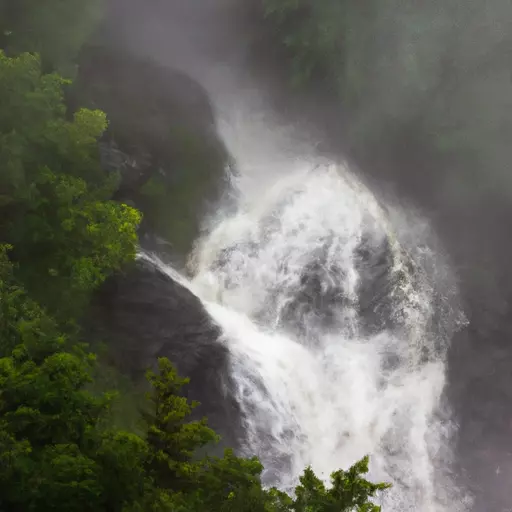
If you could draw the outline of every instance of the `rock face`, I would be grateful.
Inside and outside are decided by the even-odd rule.
[[[343,286],[345,277],[343,268],[334,261],[330,261],[326,249],[302,269],[300,287],[292,301],[287,305],[284,317],[292,325],[300,325],[300,319],[306,317],[321,329],[336,327],[338,313],[347,308],[355,308],[369,334],[380,331],[390,326],[393,306],[392,291],[395,285],[393,271],[393,258],[388,240],[384,239],[377,245],[363,239],[354,256],[354,268],[358,275],[358,284],[355,297],[351,298]]]
[[[210,318],[199,299],[187,289],[147,261],[139,259],[134,267],[125,275],[111,277],[97,294],[92,314],[95,325],[95,331],[109,341],[109,354],[115,366],[122,372],[130,376],[136,381],[141,378],[146,368],[155,366],[157,356],[166,356],[175,364],[180,374],[190,378],[190,384],[186,386],[185,393],[191,399],[202,402],[196,410],[198,417],[207,416],[210,424],[221,436],[226,445],[236,446],[239,434],[240,412],[231,394],[230,362],[228,350],[217,341],[220,331]]]
[[[196,82],[186,75],[170,68],[165,68],[148,59],[141,58],[117,48],[100,45],[89,45],[81,53],[79,71],[75,86],[75,91],[80,101],[86,101],[88,105],[104,110],[110,119],[109,138],[114,139],[124,151],[132,154],[148,152],[152,155],[154,164],[163,167],[180,163],[180,140],[172,136],[177,129],[200,138],[203,146],[223,154],[224,150],[215,132],[215,119],[206,91]]]
[[[201,218],[207,210],[208,204],[217,201],[224,188],[224,173],[228,160],[228,152],[217,134],[214,114],[206,91],[190,77],[169,67],[160,66],[150,59],[138,57],[114,46],[91,44],[83,49],[77,78],[68,96],[72,110],[82,106],[101,109],[108,115],[109,127],[100,145],[100,158],[106,171],[120,171],[122,180],[114,199],[132,202],[145,214],[141,234],[152,233],[170,242],[176,252],[186,253],[198,232]]]
[[[184,257],[198,233],[201,219],[210,204],[215,203],[224,189],[225,168],[228,163],[228,153],[217,134],[214,114],[206,91],[190,77],[169,67],[164,67],[104,41],[100,44],[92,43],[81,51],[78,76],[67,97],[72,111],[80,107],[99,108],[107,114],[109,126],[99,146],[100,159],[106,172],[120,172],[121,182],[113,198],[131,204],[143,212],[143,221],[139,231],[141,245],[148,250],[154,250],[176,259]],[[86,325],[92,340],[107,340],[109,360],[124,375],[129,376],[135,383],[142,382],[145,370],[155,366],[157,357],[166,356],[175,364],[180,374],[191,379],[183,391],[188,397],[202,403],[194,412],[197,417],[207,416],[210,424],[221,436],[225,444],[234,447],[238,444],[241,415],[231,393],[229,352],[218,340],[221,331],[212,322],[200,301],[186,288],[145,260],[139,260],[133,267],[109,279],[95,296]]]

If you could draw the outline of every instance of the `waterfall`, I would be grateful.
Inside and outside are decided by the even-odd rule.
[[[198,241],[191,263],[193,278],[185,284],[202,300],[211,316],[223,330],[221,341],[230,351],[235,396],[241,407],[245,429],[244,452],[258,455],[265,465],[264,482],[291,491],[305,466],[311,465],[316,473],[327,480],[331,471],[349,466],[367,453],[371,458],[370,479],[391,482],[393,487],[383,498],[383,511],[454,512],[467,509],[450,473],[452,440],[455,428],[443,396],[447,350],[453,333],[464,320],[457,301],[457,290],[448,266],[432,245],[428,229],[413,215],[381,203],[345,166],[326,164],[312,167],[304,166],[274,180],[274,184],[256,197],[239,193],[237,209],[218,215],[209,232]]]

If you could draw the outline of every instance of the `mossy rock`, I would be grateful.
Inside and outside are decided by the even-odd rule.
[[[145,214],[142,229],[168,241],[178,253],[186,253],[197,234],[205,205],[218,197],[222,189],[224,172],[228,159],[228,152],[217,134],[213,111],[205,90],[197,83],[182,73],[161,66],[149,60],[136,57],[116,48],[101,46],[88,46],[82,51],[78,76],[70,95],[70,102],[106,111],[109,121],[109,127],[103,142],[103,154],[109,162],[121,168],[122,182],[116,198],[134,203]]]

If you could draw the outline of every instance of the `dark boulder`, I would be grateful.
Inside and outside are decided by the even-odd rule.
[[[397,292],[397,282],[402,276],[394,270],[393,254],[388,238],[376,239],[364,235],[354,254],[354,269],[357,274],[357,284],[352,292],[346,289],[347,281],[346,270],[340,262],[330,256],[330,247],[328,243],[323,249],[312,254],[309,262],[302,267],[298,289],[294,290],[282,312],[281,321],[286,328],[294,330],[297,334],[312,338],[317,331],[323,332],[327,329],[335,330],[356,328],[361,334],[370,335],[396,327],[395,309],[400,298]],[[358,323],[350,326],[354,312]]]
[[[72,111],[83,106],[102,110],[107,114],[109,125],[100,145],[100,159],[106,171],[120,171],[121,181],[114,199],[134,203],[144,214],[141,234],[152,233],[170,242],[178,253],[183,254],[188,251],[199,230],[201,219],[219,199],[226,186],[225,170],[229,162],[229,155],[217,132],[214,113],[206,91],[192,78],[171,68],[160,66],[151,59],[139,57],[113,45],[101,44],[90,44],[81,51],[78,75],[67,97]]]
[[[176,365],[180,375],[191,378],[185,389],[186,396],[202,403],[195,411],[198,417],[207,416],[210,424],[230,446],[236,446],[239,432],[240,412],[236,402],[231,393],[230,356],[226,347],[219,342],[220,330],[212,321],[200,300],[186,288],[174,280],[147,260],[139,259],[133,268],[124,275],[112,276],[95,296],[92,314],[96,339],[100,336],[108,341],[108,351],[112,364],[135,381],[141,381],[146,368],[155,366],[157,357],[166,356]]]
[[[406,276],[402,273],[394,271],[394,257],[390,241],[386,236],[376,240],[364,235],[354,255],[356,270],[359,276],[359,282],[357,291],[359,315],[364,319],[363,325],[366,334],[374,334],[385,329],[391,329],[396,326],[396,308],[400,299],[398,281]],[[409,268],[411,278],[414,272],[413,267]],[[399,257],[405,257],[404,253]]]

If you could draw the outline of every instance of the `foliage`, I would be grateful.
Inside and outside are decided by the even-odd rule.
[[[41,308],[27,298],[23,289],[17,285],[4,248],[0,262],[2,297],[10,306],[4,313],[14,349],[0,361],[0,509],[6,510],[47,511],[149,511],[290,512],[379,511],[368,499],[387,486],[368,482],[361,477],[367,470],[368,459],[364,459],[345,472],[333,472],[331,488],[327,489],[308,467],[293,499],[276,489],[264,490],[260,481],[262,466],[256,458],[246,459],[236,457],[230,449],[221,457],[198,456],[198,449],[219,439],[203,420],[190,420],[190,414],[195,405],[179,394],[187,380],[179,377],[171,363],[165,357],[158,361],[158,371],[147,373],[153,391],[148,396],[151,413],[146,416],[146,433],[141,436],[109,426],[108,417],[114,394],[93,393],[87,389],[95,358],[81,347],[68,342]]]
[[[194,451],[210,442],[216,441],[217,437],[213,431],[207,427],[206,420],[185,422],[192,410],[197,404],[188,402],[186,398],[179,396],[179,390],[189,380],[179,378],[175,370],[169,361],[165,359],[159,359],[159,373],[148,372],[148,379],[154,390],[154,394],[149,396],[152,403],[152,415],[148,417],[148,443],[152,447],[154,455],[152,466],[159,482],[162,486],[171,485],[182,490],[188,490],[204,469],[204,462],[200,460],[192,462]]]
[[[300,484],[296,490],[296,499],[294,505],[294,511],[306,512],[310,510],[316,510],[328,512],[335,512],[341,510],[356,510],[360,512],[379,512],[380,508],[369,501],[369,498],[374,497],[377,492],[389,488],[388,484],[374,484],[367,481],[361,476],[368,472],[369,459],[367,456],[357,462],[347,471],[340,470],[332,473],[331,478],[332,487],[328,488],[323,483],[314,473],[311,468],[307,468],[300,480]]]
[[[66,76],[74,75],[74,62],[82,45],[89,39],[103,15],[104,7],[104,0],[65,0],[0,0],[0,47],[6,50],[10,55],[14,55],[25,52],[36,52],[42,55],[46,69],[54,70]]]
[[[18,272],[30,292],[60,314],[75,313],[82,308],[90,292],[112,272],[134,257],[137,240],[136,229],[140,219],[139,214],[130,207],[108,200],[116,186],[116,176],[106,177],[98,165],[97,140],[107,125],[105,117],[101,111],[79,110],[70,121],[66,117],[62,88],[66,82],[58,76],[42,74],[38,58],[27,53],[12,59],[0,53],[0,197],[0,235],[2,240],[14,246],[11,257],[19,263]]]
[[[30,346],[35,346],[34,334],[39,333],[40,338],[58,339],[58,333],[55,322],[45,314],[39,306],[27,296],[24,290],[14,278],[12,265],[8,258],[8,251],[12,248],[5,245],[0,245],[0,357],[5,357],[20,343]]]
[[[14,347],[10,355],[0,359],[0,506],[1,510],[108,511],[173,511],[192,512],[206,510],[225,512],[304,512],[312,510],[323,512],[353,510],[378,511],[368,500],[386,485],[368,483],[360,476],[367,471],[368,460],[364,459],[346,472],[332,473],[333,486],[328,490],[308,467],[293,499],[275,489],[263,490],[260,480],[262,466],[256,458],[242,460],[227,449],[223,457],[196,456],[198,449],[218,439],[205,420],[190,420],[190,414],[195,405],[179,394],[187,380],[179,377],[171,363],[165,358],[159,359],[158,372],[147,373],[153,391],[148,395],[151,411],[146,417],[147,425],[146,435],[142,436],[110,427],[107,420],[114,395],[106,393],[93,393],[87,390],[95,358],[76,345],[70,345],[41,308],[27,298],[22,288],[16,285],[10,264],[3,249],[0,263],[3,298],[12,306],[6,312]],[[36,319],[28,324],[24,318]]]
[[[0,263],[2,286],[2,302],[10,305],[2,311],[4,328],[1,335],[8,331],[10,344],[15,346],[9,355],[0,359],[0,451],[0,492],[2,509],[46,510],[52,508],[58,510],[77,510],[76,498],[84,499],[93,506],[96,502],[98,469],[95,463],[80,450],[87,445],[89,435],[108,402],[106,397],[98,398],[86,393],[82,389],[89,379],[88,368],[94,359],[86,354],[77,346],[71,351],[65,351],[66,337],[58,333],[54,323],[39,306],[29,299],[22,288],[16,284],[4,247]],[[72,500],[67,498],[72,493]]]

